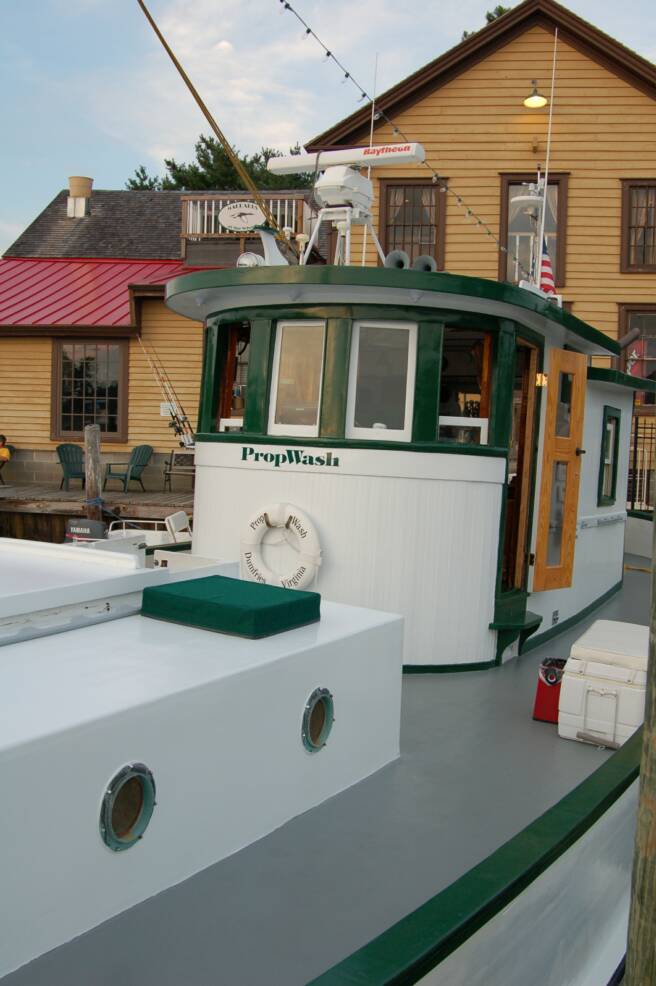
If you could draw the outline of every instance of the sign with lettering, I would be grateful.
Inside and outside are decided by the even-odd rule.
[[[334,455],[332,451],[317,450],[310,453],[303,449],[291,448],[281,450],[278,446],[273,450],[257,450],[253,447],[245,446],[241,448],[241,461],[253,463],[264,463],[271,464],[276,468],[287,465],[300,465],[334,467],[339,467],[339,457]]]
[[[240,232],[251,230],[258,226],[264,225],[266,220],[263,212],[256,203],[247,201],[237,201],[224,206],[218,213],[218,220],[221,226],[231,231]]]

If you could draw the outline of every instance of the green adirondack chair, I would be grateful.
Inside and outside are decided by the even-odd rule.
[[[83,449],[79,446],[71,443],[65,443],[57,446],[56,453],[63,471],[63,477],[60,485],[60,489],[69,490],[69,481],[72,479],[79,479],[83,488],[85,484],[84,455]]]
[[[148,464],[154,451],[151,445],[141,445],[134,448],[127,463],[109,463],[103,485],[103,490],[110,479],[115,479],[122,483],[124,493],[128,491],[128,486],[131,481],[139,482],[143,491],[145,490],[141,476],[144,469]]]

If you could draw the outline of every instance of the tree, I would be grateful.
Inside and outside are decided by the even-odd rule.
[[[503,6],[499,4],[493,10],[485,12],[486,24],[489,24],[506,13],[510,11],[511,8]],[[465,40],[473,35],[476,31],[464,31],[461,40]]]
[[[202,134],[195,146],[195,161],[188,163],[180,163],[173,158],[164,159],[167,174],[161,177],[149,174],[144,165],[140,165],[135,171],[134,176],[125,183],[128,190],[210,190],[243,191],[243,184],[230,159],[216,138]],[[281,156],[281,151],[265,146],[250,156],[235,152],[258,187],[264,190],[270,190],[311,187],[314,176],[305,174],[281,176],[273,174],[267,170],[267,162],[272,158]],[[292,155],[301,154],[299,143],[289,150]]]

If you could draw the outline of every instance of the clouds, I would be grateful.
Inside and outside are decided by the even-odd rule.
[[[0,83],[6,98],[0,105],[0,126],[5,139],[1,161],[0,219],[13,226],[29,223],[71,173],[92,173],[98,187],[120,188],[139,163],[161,173],[164,156],[190,160],[198,134],[209,131],[207,124],[134,0],[25,0],[20,4],[5,4],[0,45]],[[252,152],[264,144],[284,148],[317,134],[360,107],[359,93],[306,34],[301,24],[275,0],[147,0],[150,10],[229,140],[244,152]],[[410,8],[399,0],[292,0],[296,8],[363,87],[372,90],[375,53],[379,51],[378,92],[386,89],[460,41],[463,30],[483,27],[485,10],[495,5],[484,0],[424,0]],[[627,20],[625,8],[590,0],[567,0],[573,10],[643,54],[656,51],[656,21],[650,15],[652,0],[631,0],[632,17]]]
[[[297,19],[275,0],[150,0],[151,11],[167,40],[228,138],[243,151],[254,151],[264,144],[286,149],[297,141],[303,141],[359,107],[359,92],[325,56]],[[366,90],[372,90],[375,53],[379,51],[379,92],[461,37],[461,22],[469,23],[478,17],[479,0],[448,0],[435,6],[432,17],[438,27],[433,40],[419,44],[417,26],[421,19],[408,19],[406,9],[395,0],[298,0],[299,11]],[[179,158],[189,158],[197,135],[209,129],[155,36],[137,8],[130,27],[140,38],[142,58],[117,76],[97,81],[85,98],[100,105],[99,124],[112,138],[120,131],[126,141],[149,167],[161,166],[161,148]]]

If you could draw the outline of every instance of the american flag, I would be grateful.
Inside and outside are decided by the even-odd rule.
[[[547,248],[546,238],[543,238],[543,244],[540,271],[540,275],[539,286],[544,293],[551,294],[555,294],[555,282],[551,263]]]

